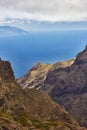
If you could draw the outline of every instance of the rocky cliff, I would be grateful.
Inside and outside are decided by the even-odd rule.
[[[17,80],[23,88],[23,84],[25,85],[27,80],[27,86],[24,87],[31,87],[32,85],[36,88],[38,88],[44,91],[50,95],[57,103],[59,103],[65,107],[71,114],[80,124],[82,126],[83,126],[87,127],[87,45],[86,47],[82,52],[77,55],[76,59],[59,63],[52,65],[51,65],[50,69],[49,67],[45,74],[45,78],[41,77],[41,80],[39,80],[40,76],[43,74],[44,70],[44,67],[43,70],[40,70],[40,75],[39,77],[38,73],[39,75],[38,70],[41,68],[39,67],[34,70],[33,68],[23,77],[18,80]],[[38,78],[34,74],[34,81],[33,78],[33,72],[36,72],[38,76]],[[32,81],[31,83],[30,81],[28,85],[28,80],[31,78],[31,73],[32,75]]]
[[[22,88],[32,88],[41,89],[41,90],[45,89],[44,83],[46,82],[49,72],[51,72],[51,71],[59,69],[64,68],[71,66],[74,62],[75,59],[71,59],[73,60],[68,60],[63,62],[59,62],[54,64],[46,64],[36,63],[34,67],[30,68],[32,69],[28,71],[30,72],[28,72],[22,77],[18,79],[17,80],[17,81],[20,85]],[[50,92],[53,87],[52,88],[52,83],[51,86],[46,88],[46,90],[45,90],[47,93]],[[52,75],[52,79],[54,78]],[[50,82],[51,84],[51,81]]]
[[[13,71],[9,62],[0,60],[0,80],[1,78],[0,85],[0,130],[87,130],[84,128],[79,127],[78,123],[76,123],[69,114],[61,105],[57,104],[46,94],[45,93],[35,89],[22,89],[16,82],[14,76]]]
[[[14,73],[11,67],[11,64],[7,61],[2,61],[0,58],[0,81],[8,82],[9,80],[9,82],[14,80],[15,78]]]

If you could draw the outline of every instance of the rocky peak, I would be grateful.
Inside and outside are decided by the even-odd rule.
[[[77,64],[77,65],[85,63],[87,63],[87,44],[85,48],[81,53],[78,54],[74,63],[74,65]]]
[[[7,61],[5,61],[1,60],[1,57],[0,60],[0,80],[6,82],[13,81],[15,78],[14,73],[12,69],[11,64]]]

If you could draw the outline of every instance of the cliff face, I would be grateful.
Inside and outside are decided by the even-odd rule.
[[[0,58],[0,80],[5,82],[12,81],[15,79],[13,69],[12,71],[11,64],[7,61],[2,61]]]
[[[44,83],[45,83],[48,77],[49,73],[50,72],[58,69],[65,68],[72,65],[74,61],[74,59],[71,60],[62,62],[59,62],[55,64],[43,64],[39,63],[35,64],[35,66],[27,73],[22,77],[18,79],[17,80],[17,81],[20,85],[22,88],[32,88],[41,89],[41,90],[45,89]],[[53,87],[52,86],[52,82],[50,81],[51,86],[46,88],[46,90],[45,90],[47,93],[50,92]],[[53,75],[51,80],[53,80],[55,77],[53,77]]]
[[[87,66],[87,48],[85,48],[85,50],[78,54],[76,59],[74,63],[73,63],[71,67],[67,67],[64,69],[59,70],[59,69],[55,71],[57,72],[55,73],[54,71],[49,72],[48,78],[46,82],[46,83],[50,82],[48,80],[50,79],[50,75],[52,74],[54,75],[57,82],[56,81],[55,86],[50,94],[54,93],[54,90],[56,94],[57,92],[57,96],[61,96],[65,94],[78,94],[80,95],[85,93],[86,95],[87,91],[87,68],[86,70]],[[56,73],[59,74],[59,76],[55,76],[55,75]],[[62,74],[63,72],[63,76],[61,76]],[[62,77],[60,80],[60,76]],[[65,72],[65,77],[64,75]]]
[[[38,64],[34,64],[36,65],[25,75],[21,78],[16,81],[21,85],[19,86],[22,86],[24,88],[29,88],[27,87],[31,88],[35,88],[39,89],[44,82],[46,78],[46,76],[48,72],[52,67],[54,65],[46,64],[36,63]]]
[[[80,53],[78,54],[76,59],[74,63],[74,64],[78,65],[82,64],[87,63],[87,45],[84,50]]]
[[[82,52],[78,54],[75,61],[72,65],[73,66],[64,69],[58,70],[60,69],[53,71],[49,72],[49,74],[47,79],[45,83],[46,84],[45,87],[49,86],[51,85],[49,80],[51,80],[50,75],[54,75],[52,76],[55,77],[55,78],[53,82],[54,86],[55,86],[49,94],[54,100],[64,106],[72,115],[80,124],[86,126],[87,128],[87,48],[85,48]],[[55,81],[57,82],[54,82]]]
[[[45,76],[45,81],[42,77],[42,82],[39,83],[40,80],[39,79],[40,75],[36,81],[37,87],[36,87],[33,81],[33,86],[34,86],[37,88],[39,88],[47,93],[58,103],[59,103],[65,107],[71,114],[80,124],[82,126],[86,126],[87,128],[87,45],[86,47],[82,52],[78,54],[75,60],[66,61],[66,62],[59,63],[52,65],[50,69],[49,68]],[[30,77],[33,70],[32,68],[28,73],[27,76],[25,75],[26,78],[25,78],[26,80],[24,80],[23,79],[23,78],[19,79],[18,81],[22,87],[21,81],[23,84],[23,81],[25,86],[27,80],[27,84],[28,84],[28,77],[29,75]],[[31,85],[30,82],[28,87],[32,86]],[[39,68],[37,70],[36,68],[37,74]],[[34,77],[34,81],[35,81],[36,77]],[[40,87],[39,85],[40,83]],[[44,72],[44,69],[43,70]],[[42,71],[41,72],[42,74]],[[33,75],[32,76],[33,78]]]
[[[60,74],[58,77],[56,77],[57,82],[56,82],[55,86],[49,94],[54,100],[62,105],[72,114],[75,119],[77,119],[77,121],[79,121],[81,125],[83,125],[87,127],[87,46],[82,52],[78,54],[75,61],[72,65],[71,67],[65,69],[59,70],[56,71],[57,74],[61,73]],[[60,80],[60,76],[62,72],[66,74],[66,76]],[[47,82],[45,83],[50,85],[48,81],[45,81]],[[55,76],[55,72],[51,72],[54,74]],[[50,78],[48,75],[48,79]],[[50,76],[50,73],[49,74]]]
[[[70,113],[66,112],[64,108],[58,104],[57,104],[47,95],[39,90],[31,89],[30,90],[26,88],[27,89],[22,89],[16,82],[14,76],[11,66],[9,62],[1,61],[0,62],[0,76],[1,80],[0,85],[0,130],[85,130],[85,128],[80,128],[78,124],[79,123],[76,123],[69,114]]]

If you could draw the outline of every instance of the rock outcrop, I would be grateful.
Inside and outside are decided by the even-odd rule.
[[[7,61],[2,61],[0,58],[0,80],[5,82],[12,81],[15,79],[14,73],[12,69],[11,64]]]
[[[45,82],[46,82],[49,72],[51,72],[51,71],[63,68],[65,68],[72,65],[73,64],[75,59],[71,59],[73,60],[68,60],[63,62],[59,62],[54,64],[46,64],[36,63],[34,67],[31,67],[33,68],[22,77],[18,79],[17,80],[17,81],[20,85],[22,88],[33,88],[40,89],[42,90],[46,88],[44,87],[43,87]],[[53,87],[51,89],[51,87],[47,87],[46,89],[47,93],[50,92]],[[54,78],[52,75],[52,79]],[[52,84],[50,85],[52,86]]]
[[[74,63],[75,64],[79,65],[82,64],[87,63],[87,44],[85,48],[81,53],[78,54],[76,59]]]
[[[19,86],[22,86],[24,88],[29,88],[27,87],[31,88],[35,88],[40,89],[41,86],[44,82],[46,78],[46,76],[48,72],[52,67],[54,65],[46,64],[36,63],[34,67],[25,75],[21,78],[16,81],[21,85]]]

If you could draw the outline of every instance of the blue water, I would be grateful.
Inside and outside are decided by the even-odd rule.
[[[17,78],[25,74],[36,62],[47,63],[54,63],[60,61],[66,60],[67,59],[74,58],[78,52],[80,52],[84,48],[87,43],[87,31],[81,30],[75,31],[77,30],[72,30],[74,31],[53,31],[49,32],[49,31],[36,32],[32,32],[25,36],[16,36],[0,37],[0,57],[4,60],[8,60],[11,62],[16,78]]]

